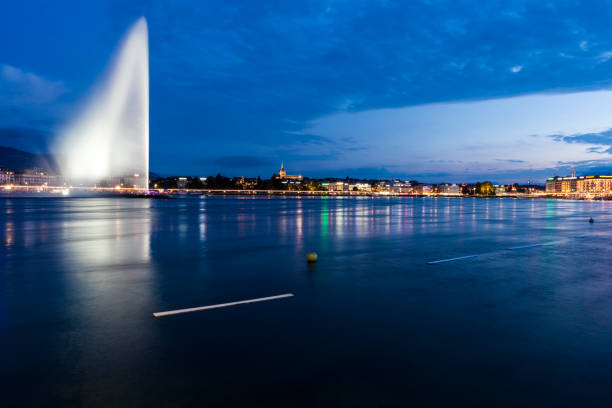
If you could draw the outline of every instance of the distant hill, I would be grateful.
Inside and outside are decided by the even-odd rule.
[[[48,171],[57,171],[58,169],[57,163],[53,155],[49,154],[37,154],[31,153],[8,147],[0,146],[0,168],[5,168],[13,170],[21,170],[35,167],[42,168]]]

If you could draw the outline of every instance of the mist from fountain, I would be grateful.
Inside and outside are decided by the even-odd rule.
[[[131,27],[122,42],[108,72],[91,94],[80,113],[59,133],[54,150],[58,158],[58,164],[63,176],[73,185],[99,185],[114,186],[122,182],[124,187],[143,189],[148,189],[149,165],[149,81],[148,58],[148,30],[145,18],[141,17]]]

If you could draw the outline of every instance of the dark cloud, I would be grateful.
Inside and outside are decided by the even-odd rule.
[[[597,133],[576,134],[568,136],[560,135],[552,135],[549,137],[558,142],[562,142],[574,144],[578,144],[601,145],[587,148],[587,151],[593,153],[612,154],[612,129],[609,129],[603,132]]]
[[[345,168],[329,170],[330,169],[324,170],[325,169],[311,171],[307,174],[312,177],[340,177],[338,178],[350,177],[368,179],[387,179],[393,177],[393,173],[384,167],[360,167],[358,168]]]
[[[527,162],[523,160],[513,159],[496,159],[496,161],[510,163],[525,163]]]
[[[8,65],[0,65],[0,102],[11,104],[13,106],[28,106],[44,104],[55,101],[68,91],[61,81],[57,81],[49,80],[31,72],[27,72],[15,67]]]
[[[336,144],[336,141],[326,137],[317,135],[302,133],[290,133],[286,136],[289,143],[314,144],[320,145],[331,144]]]
[[[612,160],[605,160],[570,161],[566,162],[560,161],[555,169],[557,171],[553,174],[560,175],[567,175],[574,171],[579,175],[612,174]]]

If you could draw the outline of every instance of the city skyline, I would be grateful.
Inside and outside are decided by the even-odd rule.
[[[397,178],[453,182],[492,180],[499,182],[545,181],[551,175],[607,173],[612,169],[612,93],[609,89],[612,42],[604,11],[609,4],[540,5],[515,2],[502,9],[490,4],[474,8],[446,2],[412,3],[320,2],[262,7],[246,2],[218,8],[213,4],[170,5],[162,10],[148,3],[126,7],[110,2],[83,4],[75,2],[59,6],[40,4],[40,13],[32,14],[28,4],[11,4],[1,21],[0,35],[16,39],[0,50],[0,136],[5,146],[45,153],[55,136],[87,98],[91,85],[109,66],[108,60],[130,23],[142,15],[149,20],[151,41],[151,171],[163,174],[209,174],[213,172],[264,176],[283,159],[302,173],[315,177]]]

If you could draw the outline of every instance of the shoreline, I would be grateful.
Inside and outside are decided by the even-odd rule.
[[[361,197],[380,198],[399,197],[422,198],[469,198],[492,199],[547,199],[581,201],[612,201],[612,196],[584,196],[561,194],[510,194],[489,196],[479,195],[439,194],[420,194],[377,192],[343,191],[296,191],[274,190],[231,190],[227,189],[177,190],[168,190],[161,192],[151,189],[149,195],[139,191],[113,191],[109,189],[83,188],[69,188],[70,194],[60,194],[57,188],[48,188],[40,190],[34,190],[30,187],[25,189],[0,190],[0,198],[119,198],[170,199],[194,196],[234,196],[257,197],[273,196],[286,197],[314,198],[331,197]]]

